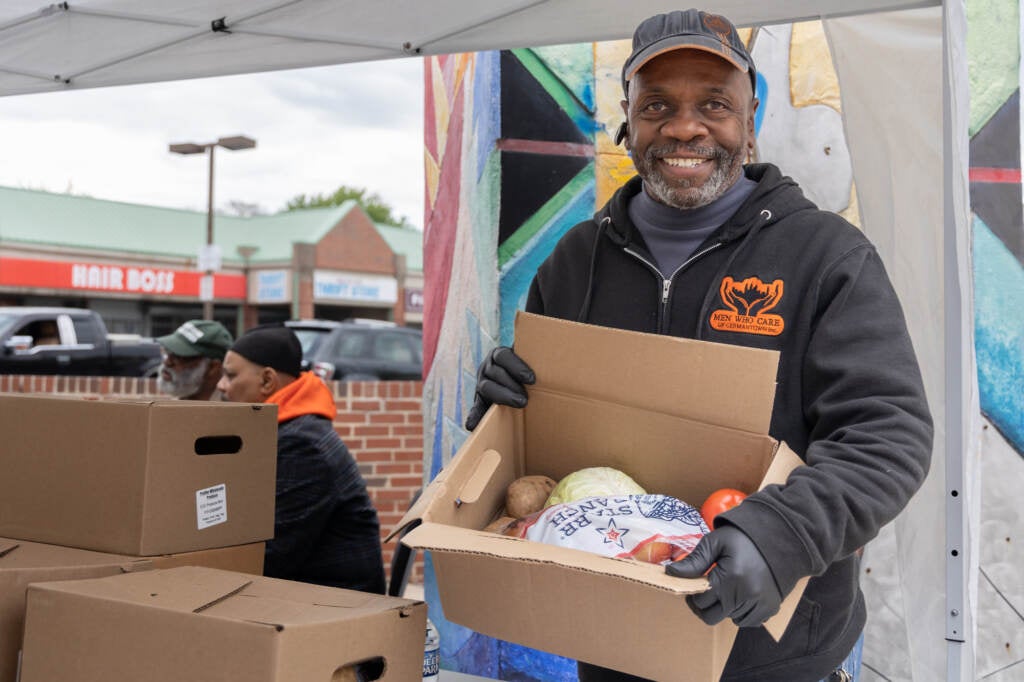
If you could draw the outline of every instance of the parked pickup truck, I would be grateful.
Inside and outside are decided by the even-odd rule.
[[[161,361],[161,348],[155,340],[132,334],[109,334],[105,324],[99,314],[89,309],[45,307],[0,307],[0,374],[127,376],[151,376]]]

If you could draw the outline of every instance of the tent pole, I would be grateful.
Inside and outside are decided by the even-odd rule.
[[[967,623],[973,622],[965,612],[967,582],[965,564],[969,560],[968,539],[965,535],[964,438],[965,431],[963,333],[963,295],[957,229],[958,207],[956,196],[960,189],[961,171],[953,166],[964,159],[956,148],[960,133],[955,126],[965,123],[954,115],[951,79],[958,78],[952,69],[959,68],[952,58],[956,36],[951,32],[950,15],[961,0],[944,0],[943,5],[943,57],[942,80],[943,104],[943,191],[944,211],[943,230],[945,322],[944,326],[945,382],[944,426],[946,430],[944,459],[945,467],[946,552],[945,637],[947,644],[947,682],[957,682],[971,679],[965,673],[973,669],[973,661],[963,661],[964,654],[971,651],[972,646],[967,645]],[[966,19],[961,15],[956,23],[962,26]]]

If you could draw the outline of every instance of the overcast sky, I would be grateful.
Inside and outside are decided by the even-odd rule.
[[[96,198],[206,211],[208,164],[205,156],[169,154],[168,145],[175,142],[211,142],[221,137],[242,134],[258,140],[256,149],[232,151],[216,150],[214,202],[217,210],[227,210],[231,200],[257,205],[266,213],[278,212],[295,195],[331,192],[341,185],[367,188],[417,227],[422,228],[424,184],[423,141],[423,60],[412,58],[338,66],[66,92],[0,97],[0,186],[85,194]]]

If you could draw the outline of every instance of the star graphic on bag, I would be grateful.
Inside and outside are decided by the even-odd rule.
[[[625,548],[622,540],[623,536],[629,532],[629,529],[618,529],[615,524],[614,520],[612,518],[606,528],[595,528],[604,538],[604,543],[611,543],[615,544],[621,548]]]

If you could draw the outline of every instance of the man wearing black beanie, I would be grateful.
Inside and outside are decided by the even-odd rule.
[[[271,403],[278,405],[277,477],[274,538],[266,544],[265,576],[384,594],[385,586],[379,520],[356,463],[332,425],[337,409],[332,395],[321,379],[307,371],[301,371],[302,351],[298,338],[289,328],[279,325],[255,327],[237,339],[223,360],[223,375],[217,387],[232,402]]]

